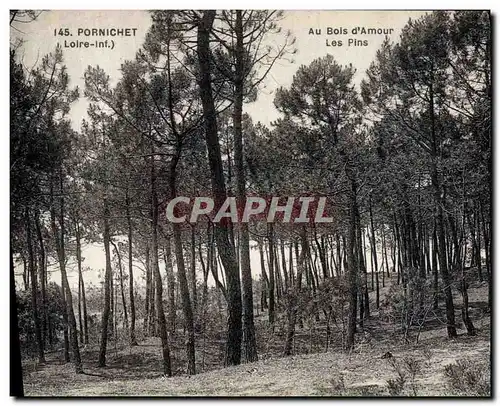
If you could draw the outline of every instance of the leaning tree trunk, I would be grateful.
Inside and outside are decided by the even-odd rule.
[[[219,143],[215,108],[211,84],[211,65],[210,34],[216,14],[215,10],[206,10],[199,20],[197,38],[197,53],[199,65],[199,83],[200,97],[202,102],[205,132],[211,175],[213,196],[215,205],[214,209],[219,210],[226,198],[226,191],[220,147]],[[241,360],[242,324],[242,308],[239,269],[234,246],[229,237],[230,224],[218,222],[215,228],[215,234],[218,250],[226,273],[228,308],[228,329],[225,365],[239,365]]]

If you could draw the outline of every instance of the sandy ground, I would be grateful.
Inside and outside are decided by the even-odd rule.
[[[399,363],[406,357],[412,357],[421,365],[421,371],[416,375],[415,384],[417,396],[440,396],[456,394],[447,386],[444,374],[444,366],[466,358],[480,362],[486,370],[490,369],[489,314],[477,314],[474,321],[479,330],[477,337],[467,337],[462,327],[456,340],[446,339],[446,329],[441,325],[422,332],[418,344],[405,344],[391,335],[392,326],[373,319],[373,334],[369,334],[369,340],[362,340],[350,355],[337,348],[332,348],[327,352],[294,356],[286,358],[275,356],[249,364],[215,370],[188,377],[178,368],[172,378],[161,377],[159,339],[151,338],[136,347],[115,352],[109,351],[107,368],[97,368],[95,350],[83,354],[85,374],[75,375],[72,364],[65,364],[60,361],[60,354],[48,354],[46,365],[25,364],[24,388],[26,396],[347,396],[388,396],[387,380],[396,378],[396,373],[388,360],[381,358],[389,350]],[[484,301],[483,288],[470,290],[471,301]],[[407,396],[412,393],[408,382],[402,394]],[[370,324],[365,322],[365,330],[370,331]],[[339,389],[341,378],[344,384]],[[460,313],[457,308],[457,321]]]

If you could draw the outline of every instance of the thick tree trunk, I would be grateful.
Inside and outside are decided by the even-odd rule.
[[[218,137],[216,114],[211,84],[211,76],[210,35],[216,12],[212,10],[206,10],[199,21],[197,39],[197,53],[200,71],[199,78],[199,87],[203,110],[205,132],[212,182],[212,188],[215,204],[214,210],[219,210],[226,198],[226,192],[223,168]],[[235,249],[229,237],[230,224],[220,222],[216,224],[215,233],[218,250],[226,273],[228,308],[228,329],[225,364],[230,365],[238,365],[241,361],[242,322],[242,308],[239,269],[236,259]]]

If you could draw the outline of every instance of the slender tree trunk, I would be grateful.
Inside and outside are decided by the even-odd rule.
[[[191,303],[183,251],[181,227],[179,223],[172,223],[173,236],[174,242],[175,255],[177,263],[177,273],[182,303],[184,318],[185,328],[187,332],[186,346],[187,362],[187,374],[192,375],[196,374],[195,363],[195,345],[194,322],[193,311]],[[169,180],[170,192],[170,198],[173,199],[176,197],[176,169],[180,156],[180,144],[177,142],[177,150],[170,164]]]
[[[136,338],[135,332],[136,316],[134,289],[133,259],[133,232],[131,216],[130,211],[130,200],[128,192],[128,188],[126,191],[126,212],[127,220],[128,242],[128,258],[129,280],[129,289],[130,311],[130,345],[135,346],[138,344]]]
[[[21,258],[23,262],[23,280],[24,290],[27,291],[29,290],[29,272],[25,255],[22,254],[24,253],[20,253]]]
[[[196,274],[196,241],[195,226],[193,223],[191,226],[190,255],[191,253],[190,264],[190,274],[192,297],[193,314],[197,315],[198,301],[197,287]]]
[[[28,209],[27,208],[25,213],[26,231],[26,236],[28,252],[28,266],[31,282],[31,299],[32,311],[34,322],[38,356],[38,363],[45,363],[44,350],[44,345],[42,335],[41,324],[39,315],[37,278],[35,272],[35,259],[33,251],[32,224],[31,217]]]
[[[60,195],[59,216],[59,232],[57,229],[54,208],[52,204],[51,217],[52,227],[55,239],[62,281],[64,287],[70,334],[71,345],[73,354],[73,361],[75,365],[76,374],[83,373],[78,341],[77,325],[73,307],[73,302],[71,290],[68,281],[66,270],[65,236],[64,202],[63,181],[62,169],[60,166],[59,171],[59,191]]]
[[[196,374],[195,363],[195,348],[194,325],[194,320],[189,293],[189,289],[188,285],[182,247],[182,238],[180,225],[175,223],[176,224],[172,224],[174,243],[177,265],[177,272],[180,291],[181,294],[185,325],[187,332],[186,346],[187,360],[187,374],[192,375]]]
[[[106,367],[106,354],[107,346],[110,311],[111,288],[110,281],[112,278],[111,257],[110,252],[110,237],[109,216],[110,216],[108,203],[106,197],[103,202],[104,206],[104,230],[103,235],[105,254],[105,270],[104,293],[104,305],[102,314],[101,333],[101,338],[99,356],[99,361],[98,363],[99,367]]]
[[[46,282],[47,278],[46,276],[47,272],[46,265],[46,252],[45,247],[39,215],[38,211],[35,211],[35,222],[36,230],[40,248],[39,271],[40,276],[41,296],[42,303],[41,310],[41,319],[42,341],[45,344],[47,340],[48,330],[47,298],[46,297]]]
[[[275,253],[274,248],[274,230],[273,223],[268,223],[268,229],[269,251],[269,260],[268,264],[269,272],[269,289],[268,293],[269,299],[269,310],[268,314],[269,318],[269,322],[272,326],[275,321],[275,275],[274,268],[275,263],[274,256]]]
[[[465,271],[465,263],[467,255],[467,240],[465,237],[465,227],[467,206],[465,196],[465,180],[462,186],[463,193],[462,200],[462,217],[460,234],[460,242],[456,241],[455,249],[456,251],[457,265],[461,273],[461,292],[463,301],[463,305],[461,311],[462,319],[466,327],[468,336],[476,336],[476,330],[470,317],[469,311],[468,288],[468,283]],[[462,253],[462,245],[463,247],[463,256]],[[465,179],[465,174],[462,178]]]
[[[386,268],[385,271],[382,271],[382,286],[385,287],[385,273],[387,273],[387,276],[390,277],[389,272],[389,267],[387,249],[387,241],[385,233],[385,229],[383,227],[382,234],[382,240],[384,256]]]
[[[260,264],[262,276],[262,292],[261,307],[262,311],[268,308],[268,301],[267,303],[269,284],[269,280],[268,275],[266,271],[265,264],[265,258],[262,241],[259,238],[257,241],[259,253],[260,260]]]
[[[82,265],[81,242],[81,236],[79,223],[77,220],[75,223],[76,251],[77,261],[78,268],[79,288],[78,300],[79,306],[80,337],[81,343],[88,344],[89,340],[88,330],[87,311],[85,291],[85,286],[83,276]],[[83,315],[81,314],[83,309]]]
[[[356,215],[357,220],[358,240],[358,259],[360,266],[361,281],[362,280],[360,293],[362,294],[363,298],[359,303],[362,304],[363,314],[364,316],[359,318],[362,320],[370,317],[369,296],[368,292],[367,271],[366,260],[365,245],[363,241],[364,230],[361,227],[360,217],[359,213],[359,209],[356,207],[358,211]]]
[[[163,305],[163,291],[162,280],[159,267],[158,257],[159,253],[158,246],[158,199],[156,187],[156,176],[154,164],[154,154],[151,158],[151,206],[152,218],[151,227],[152,245],[151,260],[152,270],[154,274],[155,280],[156,296],[155,294],[156,310],[156,314],[162,346],[163,362],[163,373],[168,377],[172,376],[172,372],[167,328]]]
[[[342,273],[342,263],[341,246],[340,237],[338,232],[336,233],[335,234],[335,241],[337,260],[337,276],[340,276]]]
[[[484,213],[484,206],[481,200],[480,203],[480,211],[482,223],[483,237],[485,254],[485,258],[486,268],[488,280],[488,299],[489,309],[492,310],[492,295],[493,283],[492,278],[491,259],[491,255],[490,248],[491,250],[490,237],[490,227],[487,226],[486,217]]]
[[[82,288],[81,284],[81,280],[79,277],[78,282],[78,293],[77,297],[78,305],[78,318],[80,345],[84,345],[84,333],[83,329],[82,310],[82,301],[81,294]]]
[[[176,324],[176,316],[175,293],[175,277],[173,269],[172,261],[171,244],[170,237],[167,237],[165,242],[164,259],[167,278],[167,292],[169,313],[169,323],[171,334],[175,334]]]
[[[294,285],[290,291],[288,296],[287,317],[287,328],[285,345],[284,350],[284,355],[289,357],[292,353],[293,343],[297,317],[298,303],[298,298],[300,294],[302,281],[302,275],[304,271],[304,265],[308,250],[308,244],[305,226],[301,230],[301,236],[302,250],[300,256],[297,260],[297,276]]]
[[[357,287],[358,271],[358,267],[355,255],[356,237],[356,218],[358,209],[356,196],[357,192],[357,186],[354,177],[350,168],[346,166],[346,171],[351,184],[349,212],[349,220],[347,242],[346,250],[347,254],[348,285],[349,297],[348,327],[346,341],[346,349],[349,351],[353,349],[355,340],[357,307],[358,285]]]
[[[117,256],[118,262],[119,273],[120,281],[120,287],[121,293],[122,303],[124,314],[124,326],[127,331],[129,330],[128,315],[127,307],[126,302],[125,296],[124,281],[122,261],[121,254],[117,245],[113,240],[110,241],[114,248]]]
[[[378,310],[380,299],[379,286],[378,269],[378,265],[376,245],[375,231],[374,227],[373,218],[372,203],[371,196],[370,194],[369,201],[370,224],[371,232],[371,248],[374,268],[373,266],[372,271],[372,276],[375,272],[376,284],[376,307]]]
[[[150,255],[150,251],[149,244],[146,244],[145,252],[146,270],[146,284],[145,301],[144,306],[145,304],[145,309],[143,327],[143,332],[146,337],[148,334],[148,330],[150,313],[151,291],[151,278]]]
[[[442,278],[445,297],[448,337],[453,338],[457,337],[457,333],[455,323],[455,316],[451,285],[451,280],[448,269],[447,263],[443,211],[444,202],[442,188],[439,179],[437,164],[438,155],[437,148],[437,137],[435,129],[434,93],[432,83],[429,87],[429,95],[430,103],[429,107],[431,126],[432,149],[431,158],[431,182],[434,190],[434,194],[436,209],[436,223],[438,243],[438,252],[439,266]]]
[[[432,259],[433,281],[433,290],[434,296],[433,305],[433,309],[437,311],[439,304],[439,284],[437,252],[437,236],[435,223],[434,223],[432,243]]]
[[[64,282],[63,281],[63,277],[61,273],[61,295],[63,302],[63,331],[64,353],[64,358],[66,363],[69,363],[71,360],[70,355],[70,351],[69,346],[70,348],[69,333],[69,321],[67,307],[66,295],[65,291],[66,291]],[[56,334],[52,335],[56,337]]]
[[[285,247],[284,242],[282,239],[280,242],[281,257],[282,261],[282,265],[284,277],[285,287],[284,285],[285,291],[288,291],[289,285],[290,287],[289,277],[287,269],[286,260]]]

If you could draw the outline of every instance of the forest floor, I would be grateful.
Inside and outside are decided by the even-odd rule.
[[[76,375],[72,364],[63,362],[62,353],[48,353],[46,365],[37,365],[31,361],[25,361],[23,367],[25,396],[383,396],[389,396],[388,380],[398,377],[391,359],[381,359],[384,354],[390,351],[398,365],[402,365],[404,359],[413,358],[420,366],[420,370],[412,381],[407,381],[399,395],[442,396],[457,394],[448,388],[443,367],[459,360],[471,359],[483,366],[486,371],[490,371],[490,315],[484,311],[487,294],[487,286],[478,284],[470,289],[469,296],[472,319],[478,331],[477,336],[469,337],[460,322],[459,336],[451,341],[446,335],[446,327],[439,323],[433,323],[422,330],[417,344],[414,332],[409,343],[404,343],[400,335],[393,334],[394,327],[389,323],[382,321],[376,311],[372,313],[370,320],[366,321],[355,348],[349,355],[333,344],[326,352],[321,346],[321,336],[318,344],[308,329],[298,330],[297,341],[302,340],[305,347],[309,346],[309,353],[282,358],[283,339],[277,336],[259,349],[260,360],[254,363],[225,368],[221,368],[221,344],[205,345],[205,352],[197,348],[197,371],[210,370],[190,377],[183,373],[185,361],[174,357],[183,354],[183,337],[172,340],[172,361],[174,376],[170,378],[161,376],[161,359],[160,342],[158,338],[149,338],[132,347],[114,348],[112,342],[108,348],[107,367],[97,368],[97,346],[81,349],[85,373]],[[459,296],[456,296],[457,321],[461,320]],[[314,337],[324,334],[316,329]]]

